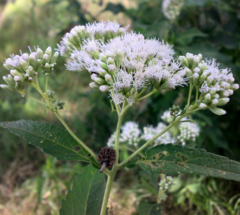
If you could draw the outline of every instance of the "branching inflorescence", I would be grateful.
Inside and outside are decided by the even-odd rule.
[[[38,102],[53,111],[70,134],[87,152],[96,165],[98,156],[77,137],[58,113],[59,109],[63,109],[64,102],[55,99],[53,91],[49,90],[48,82],[49,74],[54,68],[59,54],[68,58],[66,65],[67,69],[73,71],[87,72],[91,80],[89,86],[102,92],[108,92],[118,115],[118,122],[116,131],[108,141],[108,145],[114,147],[115,151],[108,148],[103,149],[98,158],[99,162],[102,166],[101,170],[108,176],[108,180],[102,204],[101,215],[105,215],[109,196],[113,180],[118,170],[122,168],[135,157],[140,155],[146,147],[162,144],[173,143],[180,143],[184,146],[188,140],[194,141],[199,134],[199,129],[198,125],[190,121],[189,115],[199,110],[208,109],[220,116],[227,112],[219,107],[229,102],[229,98],[240,86],[234,83],[234,78],[230,69],[219,69],[219,65],[215,59],[203,59],[201,54],[196,55],[189,53],[178,58],[174,57],[173,47],[165,42],[154,39],[146,39],[142,34],[128,31],[128,27],[122,28],[119,23],[107,21],[108,22],[98,22],[84,26],[77,26],[64,36],[58,45],[57,52],[53,53],[50,47],[44,52],[38,47],[28,53],[20,53],[20,55],[11,55],[4,63],[4,67],[11,73],[2,77],[7,84],[0,84],[1,88],[17,92]],[[150,96],[160,90],[189,86],[189,92],[186,106],[182,110],[175,105],[163,114],[161,118],[165,123],[161,122],[155,127],[151,126],[145,127],[142,132],[136,123],[128,122],[122,127],[123,116],[130,107],[135,103]],[[119,164],[119,146],[125,142],[135,148],[132,154]],[[27,94],[26,88],[27,84],[33,87],[43,96],[44,102],[36,99]],[[37,81],[40,71],[46,76],[45,89],[43,90]],[[170,177],[160,183],[160,188],[165,189],[170,182]],[[173,131],[178,125],[178,132],[173,135]],[[193,92],[197,94],[192,102]],[[165,7],[170,6],[165,0]],[[171,12],[170,17],[174,18]]]

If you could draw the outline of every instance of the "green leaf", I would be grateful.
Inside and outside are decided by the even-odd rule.
[[[72,190],[68,192],[66,199],[62,201],[62,205],[60,211],[60,215],[96,215],[100,214],[101,207],[103,199],[106,184],[105,179],[105,174],[102,174],[96,169],[91,165],[85,167],[82,174],[78,175],[76,179],[75,179],[73,183]]]
[[[177,34],[176,40],[175,42],[180,45],[184,46],[188,45],[193,41],[195,37],[207,37],[208,35],[202,32],[196,28],[191,28],[193,29],[188,29],[183,31],[183,32],[178,35]]]
[[[88,152],[69,134],[67,130],[58,127],[54,125],[36,121],[18,120],[20,121],[8,122],[0,122],[0,126],[6,128],[14,134],[25,139],[27,142],[40,148],[46,153],[51,155],[61,160],[82,161],[87,162],[91,162],[94,160],[88,156]]]
[[[130,167],[133,163],[138,164],[144,169],[154,174],[158,174],[162,173],[170,175],[177,175],[181,173],[198,174],[210,176],[227,179],[231,180],[240,181],[240,163],[229,159],[228,158],[210,153],[203,149],[197,149],[180,146],[169,144],[165,145],[159,145],[150,149],[146,151],[146,157],[129,163]]]
[[[160,204],[151,204],[144,201],[141,201],[139,204],[137,211],[139,214],[140,215],[160,215],[161,213],[161,208]]]

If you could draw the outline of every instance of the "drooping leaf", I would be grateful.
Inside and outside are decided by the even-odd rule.
[[[99,215],[100,213],[105,188],[106,184],[105,179],[105,175],[101,173],[91,165],[85,167],[82,173],[76,177],[73,183],[72,190],[68,192],[66,199],[62,201],[62,205],[60,211],[60,215]]]
[[[181,173],[196,174],[206,175],[221,178],[232,180],[240,181],[240,162],[228,159],[228,158],[210,153],[203,149],[197,149],[174,145],[170,144],[164,145],[159,145],[150,149],[146,151],[146,157],[130,162],[129,165],[130,167],[135,164],[139,164],[142,168],[154,174],[164,173],[170,175],[177,175]]]
[[[51,155],[61,160],[82,161],[87,162],[91,162],[94,160],[88,156],[88,152],[69,134],[67,130],[58,127],[54,125],[41,122],[24,120],[18,120],[20,121],[6,122],[0,122],[0,126],[6,128],[14,134],[25,139],[27,142],[40,148],[46,153]]]
[[[140,215],[161,215],[161,208],[160,204],[151,204],[144,201],[141,201],[139,204],[137,211],[139,214]]]

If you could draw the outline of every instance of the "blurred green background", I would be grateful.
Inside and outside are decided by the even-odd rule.
[[[173,45],[177,56],[189,52],[196,54],[200,53],[207,58],[216,58],[222,67],[230,67],[238,84],[240,80],[240,0],[170,0],[162,2],[161,0],[125,0],[121,1],[93,0],[0,0],[0,76],[6,75],[7,71],[3,68],[2,63],[10,54],[27,51],[29,46],[39,46],[44,49],[50,46],[54,49],[64,34],[76,25],[80,25],[100,20],[116,20],[124,26],[130,23],[131,29],[141,33],[150,38],[156,37]],[[76,162],[63,162],[46,155],[6,130],[0,129],[0,214],[18,214],[22,215],[39,214],[58,214],[61,199],[65,196],[71,180],[81,171],[82,165]],[[64,68],[65,59],[59,58],[57,67],[50,77],[50,88],[55,91],[59,99],[66,102],[65,109],[60,112],[74,132],[96,152],[105,145],[116,125],[116,113],[112,112],[107,93],[101,93],[88,87],[89,79],[87,75],[68,71]],[[179,180],[179,186],[171,192],[163,206],[163,214],[240,214],[239,203],[240,184],[235,182],[203,177],[182,175]],[[193,117],[201,123],[202,131],[196,143],[196,147],[204,148],[211,152],[240,161],[240,125],[239,121],[240,99],[240,89],[231,96],[230,101],[225,107],[227,114],[220,117],[215,115],[208,111],[196,113]],[[136,105],[128,112],[124,120],[138,122],[141,127],[151,124],[156,125],[159,121],[159,116],[173,104],[179,104],[182,108],[186,101],[188,91],[179,88],[173,91],[160,92]],[[15,93],[1,90],[0,95],[0,121],[9,121],[21,119],[38,120],[62,126],[49,110],[45,117],[43,108],[34,102]],[[122,170],[116,180],[113,191],[114,197],[112,203],[116,214],[136,214],[136,205],[139,199],[139,185],[145,173],[135,170],[128,171]],[[37,97],[38,95],[32,88],[28,92]],[[128,199],[132,201],[124,201],[120,199]],[[146,197],[151,201],[151,195]],[[148,176],[147,183],[151,183]],[[138,176],[133,180],[134,175]]]

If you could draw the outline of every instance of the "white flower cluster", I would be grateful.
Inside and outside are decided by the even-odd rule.
[[[140,131],[139,126],[137,123],[129,121],[130,122],[126,122],[121,128],[121,132],[119,140],[119,142],[124,143],[128,143],[130,145],[137,146],[140,140],[141,129]],[[110,147],[114,146],[115,142],[116,134],[115,132],[109,139],[107,145]]]
[[[223,69],[219,69],[219,64],[216,63],[215,59],[211,60],[202,60],[202,54],[194,55],[190,53],[187,53],[186,56],[180,56],[179,59],[184,67],[185,65],[186,74],[189,78],[189,82],[192,83],[201,94],[198,101],[199,105],[199,108],[204,109],[208,108],[214,113],[218,115],[222,115],[226,113],[226,111],[216,107],[224,105],[229,102],[229,96],[233,94],[233,92],[239,88],[239,85],[234,83],[235,80],[232,73],[229,68]]]
[[[160,181],[159,185],[159,189],[162,190],[167,190],[172,183],[173,178],[170,176],[166,176],[165,178]]]
[[[167,127],[164,123],[160,122],[160,124],[159,122],[156,128],[155,128],[151,126],[145,127],[143,128],[143,132],[142,139],[147,140],[147,141],[152,139],[155,136],[165,129]],[[173,138],[172,137],[170,132],[168,131],[166,132],[155,140],[154,143],[154,145],[163,144],[175,143],[175,139]]]
[[[128,27],[128,26],[124,28],[120,27],[120,24],[113,22],[108,21],[106,22],[96,22],[92,24],[88,24],[85,26],[76,26],[72,28],[70,32],[65,34],[61,41],[58,45],[58,50],[62,56],[67,56],[73,52],[74,50],[78,49],[80,50],[84,40],[93,38],[96,40],[102,40],[105,42],[117,36],[123,35],[126,31]]]
[[[9,90],[15,91],[20,93],[24,96],[26,92],[24,84],[28,84],[34,81],[34,77],[38,74],[37,72],[40,66],[41,67],[43,68],[43,72],[47,75],[52,71],[58,57],[58,52],[55,52],[52,56],[52,51],[51,47],[48,47],[44,53],[39,47],[33,52],[29,47],[30,53],[31,54],[19,52],[22,55],[11,55],[9,59],[8,57],[5,61],[3,65],[6,69],[10,71],[10,74],[7,76],[3,76],[3,78],[6,83],[7,84],[1,84],[0,87],[4,89]]]
[[[169,124],[172,122],[173,118],[173,117],[168,109],[167,111],[165,111],[161,117],[161,119],[165,122]]]
[[[130,105],[135,102],[135,93],[138,91],[151,85],[156,89],[163,88],[173,88],[185,84],[185,70],[181,68],[179,63],[173,58],[174,52],[171,46],[155,39],[145,39],[143,35],[132,32],[131,33],[127,33],[122,30],[120,35],[114,34],[115,38],[108,40],[108,42],[104,39],[96,37],[95,31],[100,32],[101,28],[104,34],[105,33],[104,22],[95,23],[93,28],[98,30],[92,30],[92,37],[83,39],[78,48],[72,44],[72,47],[67,50],[74,50],[70,54],[70,58],[66,66],[68,70],[79,71],[88,71],[93,81],[90,83],[90,87],[97,88],[101,91],[113,90],[112,98],[117,104],[121,104],[126,100]],[[58,48],[60,49],[66,49],[65,41]],[[123,29],[116,26],[115,33],[120,31],[116,29]],[[111,25],[108,21],[105,25]]]
[[[182,145],[185,145],[186,143],[186,141],[190,140],[195,141],[197,136],[199,136],[200,130],[199,126],[195,123],[187,122],[182,122],[184,123],[180,123],[179,128],[180,133],[177,137],[177,139],[181,141]]]
[[[121,128],[121,132],[119,140],[120,143],[127,143],[133,146],[138,146],[139,142],[143,140],[146,141],[151,140],[155,136],[167,128],[167,125],[161,122],[160,121],[156,127],[150,126],[143,127],[143,131],[140,130],[138,124],[134,122],[126,122]],[[200,132],[200,127],[196,123],[190,122],[183,122],[177,125],[178,126],[173,127],[174,131],[170,130],[166,131],[164,134],[157,138],[154,142],[154,146],[161,144],[167,144],[171,143],[174,144],[179,141],[183,145],[185,145],[187,141],[195,141],[197,136],[199,136]],[[172,121],[172,115],[170,115],[170,111],[166,110],[160,118],[169,125]],[[114,147],[115,143],[116,134],[114,132],[109,139],[107,143],[108,147]],[[186,117],[181,120],[190,120]]]
[[[184,3],[184,0],[163,0],[162,5],[162,9],[163,13],[165,16],[166,17],[170,20],[174,20],[177,16],[179,16],[181,9]]]

